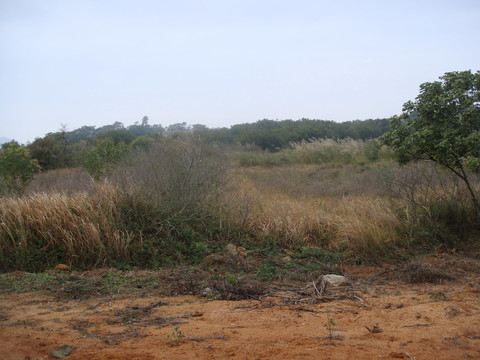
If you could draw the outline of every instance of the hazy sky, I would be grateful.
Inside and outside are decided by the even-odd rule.
[[[289,0],[134,0],[0,0],[0,137],[9,137],[24,142],[57,130],[65,123],[70,131],[84,125],[102,126],[119,120],[128,126],[148,115],[152,124],[168,125],[176,122],[200,123],[213,128],[263,119],[298,119],[304,117],[339,121],[387,117],[400,113],[404,102],[414,99],[421,83],[435,80],[447,71],[480,70],[480,0],[377,0]]]

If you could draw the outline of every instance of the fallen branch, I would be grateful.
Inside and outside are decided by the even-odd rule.
[[[415,324],[413,325],[406,325],[401,327],[427,327],[432,325],[434,324]]]

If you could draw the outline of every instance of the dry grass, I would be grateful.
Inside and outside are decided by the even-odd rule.
[[[40,173],[29,185],[26,190],[25,194],[46,193],[63,193],[74,194],[80,191],[88,191],[93,189],[95,184],[92,178],[85,170],[77,168],[69,168],[67,169],[60,169],[52,170]]]
[[[373,261],[407,251],[412,246],[430,246],[440,242],[454,242],[475,229],[471,206],[460,184],[447,174],[423,163],[402,168],[389,163],[336,167],[332,168],[316,165],[295,165],[270,168],[256,167],[234,169],[244,195],[248,193],[249,215],[241,217],[248,220],[245,225],[261,238],[273,239],[283,248],[293,248],[303,246],[314,246],[342,253],[344,260]]]
[[[225,177],[225,166],[214,151],[205,144],[179,138],[159,143],[151,152],[140,156],[118,168],[110,183],[94,184],[84,172],[77,170],[62,170],[43,174],[29,187],[26,197],[4,197],[0,203],[0,269],[40,270],[54,266],[61,261],[79,268],[88,268],[121,263],[151,267],[163,266],[167,263],[177,264],[188,259],[200,262],[210,248],[221,248],[223,241],[241,242],[253,239],[260,248],[263,240],[273,241],[280,249],[294,249],[311,246],[340,254],[345,262],[377,262],[397,255],[416,242],[422,246],[435,246],[440,241],[446,243],[469,237],[478,228],[461,184],[436,169],[420,164],[402,168],[387,162],[337,166],[306,164],[284,165],[280,167],[240,167],[231,169]],[[325,141],[297,143],[300,152],[304,147],[338,147],[340,153],[344,147],[352,155],[363,144],[347,141],[341,145]],[[474,185],[478,190],[479,182],[477,177]]]
[[[92,266],[96,266],[102,263],[107,257],[107,252],[114,256],[127,256],[130,236],[116,227],[116,216],[118,195],[114,187],[105,183],[96,187],[94,193],[81,192],[73,195],[68,195],[64,193],[38,193],[20,198],[4,198],[0,204],[0,259],[5,259],[8,254],[16,254],[15,259],[8,258],[15,263],[6,265],[3,260],[3,266],[24,269],[39,260],[31,253],[31,248],[48,251],[50,256],[58,255],[69,261],[69,265],[85,262]],[[55,258],[46,258],[41,265],[51,261],[54,266]]]
[[[340,199],[328,198],[296,198],[283,194],[268,194],[257,191],[251,191],[251,195],[255,200],[256,206],[252,208],[252,213],[246,225],[261,237],[267,236],[276,240],[282,248],[297,248],[301,246],[313,246],[343,252],[346,258],[366,259],[384,251],[388,248],[399,245],[400,239],[398,235],[402,223],[392,210],[391,203],[387,200],[366,195],[345,197]]]

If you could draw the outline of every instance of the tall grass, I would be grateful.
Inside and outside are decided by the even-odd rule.
[[[285,165],[278,167],[246,167],[228,168],[216,148],[193,138],[179,136],[159,140],[147,151],[135,153],[115,169],[112,177],[96,183],[83,173],[76,170],[44,174],[32,184],[24,197],[3,197],[0,202],[0,269],[41,271],[62,262],[77,268],[87,268],[103,266],[139,266],[153,268],[182,263],[199,263],[207,253],[221,249],[227,241],[242,242],[253,248],[272,242],[278,247],[295,251],[307,246],[320,248],[340,254],[345,262],[378,262],[394,258],[413,249],[430,248],[441,242],[454,246],[479,234],[479,224],[463,185],[443,170],[421,163],[401,168],[388,161],[374,162],[366,158],[366,143],[347,140],[340,142],[325,140],[296,143],[287,151],[264,156],[284,156]],[[473,186],[480,191],[479,179],[474,177]],[[389,159],[379,153],[377,159]]]
[[[250,193],[256,205],[252,210],[247,222],[242,225],[251,230],[261,239],[273,239],[279,247],[290,249],[297,249],[304,246],[318,247],[342,253],[346,260],[363,262],[387,254],[388,250],[395,247],[408,246],[400,235],[402,227],[402,222],[392,209],[392,205],[389,200],[374,197],[368,195],[352,196],[338,199],[332,198],[296,198],[283,194],[265,193],[257,191]]]
[[[39,193],[20,198],[3,198],[0,204],[0,262],[3,269],[16,269],[41,270],[56,265],[59,261],[84,267],[91,267],[102,265],[110,257],[128,257],[131,235],[119,227],[117,221],[118,216],[117,209],[118,195],[114,187],[106,183],[96,186],[94,193],[81,192],[71,196],[59,193]]]
[[[288,164],[321,164],[333,166],[354,165],[365,164],[380,160],[387,160],[392,158],[392,154],[386,147],[382,147],[377,140],[362,141],[347,138],[339,140],[331,139],[314,139],[304,140],[290,143],[289,148],[276,152],[263,151],[248,146],[237,154],[240,166],[276,166]]]
[[[219,209],[226,208],[218,203],[224,182],[223,176],[224,168],[208,145],[192,138],[176,138],[157,143],[153,150],[147,153],[141,152],[130,158],[128,162],[117,168],[114,177],[95,184],[90,190],[69,194],[65,192],[35,193],[19,198],[3,198],[0,204],[0,267],[5,270],[14,269],[41,271],[60,262],[79,268],[102,266],[139,266],[156,267],[184,261],[198,261],[206,252],[205,240],[216,239],[219,228]]]
[[[274,240],[280,247],[293,249],[303,246],[312,246],[340,252],[347,261],[368,262],[396,258],[399,254],[423,248],[428,249],[443,242],[458,248],[468,238],[478,236],[479,223],[465,189],[450,174],[425,163],[401,167],[388,163],[367,166],[347,167],[345,172],[320,166],[287,166],[272,168],[237,169],[236,173],[243,187],[247,188],[250,196],[251,210],[247,226],[262,239]]]

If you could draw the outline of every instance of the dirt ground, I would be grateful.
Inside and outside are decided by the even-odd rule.
[[[23,292],[3,290],[0,294],[0,359],[53,359],[49,352],[65,345],[76,347],[67,358],[72,360],[83,359],[319,359],[480,359],[480,262],[475,259],[449,254],[434,254],[423,258],[416,264],[401,268],[346,267],[341,270],[350,281],[346,287],[318,289],[319,283],[268,283],[265,294],[238,301],[218,300],[216,295],[164,297],[153,293],[88,296],[76,300],[58,297],[47,291]],[[326,326],[330,322],[330,332]]]

